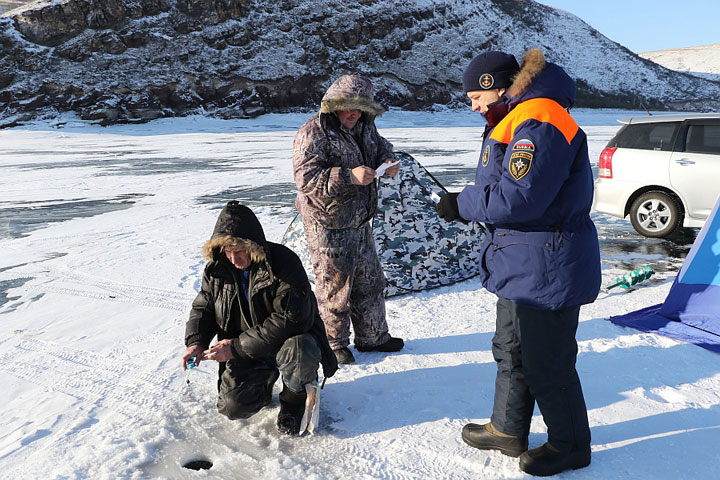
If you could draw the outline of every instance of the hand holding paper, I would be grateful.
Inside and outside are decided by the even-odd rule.
[[[396,161],[381,164],[376,170],[375,177],[379,177],[383,175],[387,169],[398,164],[399,164],[399,160],[394,160]]]

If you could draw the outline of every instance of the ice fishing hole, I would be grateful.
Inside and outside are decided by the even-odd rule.
[[[185,463],[182,468],[185,468],[195,470],[206,470],[210,469],[213,465],[211,461],[204,459],[195,459],[197,460],[192,460]]]

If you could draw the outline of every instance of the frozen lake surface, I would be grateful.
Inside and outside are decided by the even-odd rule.
[[[524,478],[514,459],[470,449],[458,437],[464,422],[486,422],[491,412],[495,365],[490,351],[496,299],[474,279],[452,286],[390,299],[387,305],[391,333],[404,337],[407,347],[396,355],[356,354],[357,364],[342,368],[323,390],[321,429],[314,437],[298,439],[276,435],[277,400],[253,418],[232,423],[215,412],[215,369],[206,363],[194,376],[191,399],[186,396],[179,367],[184,324],[204,266],[199,249],[210,234],[220,207],[229,199],[238,199],[256,210],[269,239],[278,242],[295,214],[291,158],[292,136],[309,115],[289,113],[233,122],[195,117],[102,128],[68,118],[0,131],[0,352],[1,401],[6,413],[0,423],[0,476],[28,478]],[[696,235],[690,230],[671,240],[646,239],[636,234],[629,222],[593,212],[600,236],[604,285],[645,264],[658,273],[631,291],[603,290],[596,302],[581,309],[579,368],[593,431],[593,464],[586,469],[564,475],[570,478],[711,478],[720,475],[713,448],[720,426],[720,356],[694,346],[614,326],[607,317],[662,302]],[[478,114],[389,112],[377,121],[381,131],[398,149],[411,154],[452,192],[473,181],[483,127]],[[588,135],[591,160],[596,170],[599,153],[619,127],[616,119],[642,113],[580,110],[572,112]],[[213,460],[213,468],[206,473],[183,470],[179,464],[194,457]],[[543,442],[545,427],[536,411],[530,441],[532,447]]]

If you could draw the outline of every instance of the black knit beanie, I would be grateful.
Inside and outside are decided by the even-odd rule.
[[[501,88],[508,88],[512,83],[513,78],[519,69],[518,63],[513,55],[497,51],[489,51],[476,56],[471,61],[465,70],[463,76],[463,89],[465,93],[472,91],[496,89]]]

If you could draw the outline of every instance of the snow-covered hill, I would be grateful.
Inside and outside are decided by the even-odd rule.
[[[25,3],[28,3],[28,0],[0,0],[0,13],[2,13],[17,7]]]
[[[715,44],[683,48],[643,52],[638,55],[672,70],[683,71],[709,80],[720,81],[720,43]]]
[[[0,126],[60,111],[72,111],[105,124],[117,121],[143,121],[158,117],[210,112],[223,117],[251,116],[300,108],[316,108],[327,85],[342,72],[360,72],[375,79],[379,100],[387,106],[415,109],[466,104],[459,85],[463,69],[474,55],[486,49],[502,49],[521,57],[529,47],[542,47],[549,59],[565,66],[578,82],[577,106],[678,108],[688,110],[717,109],[720,85],[688,74],[670,71],[638,56],[609,39],[572,14],[528,0],[285,0],[271,3],[264,0],[35,0],[0,17]]]

